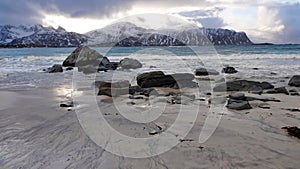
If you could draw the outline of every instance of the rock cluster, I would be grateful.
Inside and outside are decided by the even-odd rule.
[[[87,74],[90,73],[94,73],[98,71],[102,71],[115,70],[119,67],[123,69],[134,69],[141,68],[142,64],[137,60],[128,58],[125,58],[119,62],[111,62],[107,57],[103,56],[96,51],[89,48],[89,47],[85,46],[81,46],[74,50],[64,61],[62,65],[65,67],[78,67],[79,71]]]

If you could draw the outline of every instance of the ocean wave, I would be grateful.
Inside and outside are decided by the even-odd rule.
[[[25,62],[30,62],[42,60],[49,60],[58,61],[63,60],[67,57],[65,56],[26,56],[21,58],[20,57],[20,61]]]

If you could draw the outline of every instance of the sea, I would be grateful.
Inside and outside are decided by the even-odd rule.
[[[180,72],[193,73],[196,68],[203,67],[209,69],[213,69],[221,72],[223,66],[234,66],[239,72],[236,74],[223,76],[227,79],[254,79],[260,81],[267,81],[276,85],[285,85],[292,75],[300,74],[300,45],[252,45],[250,46],[188,46],[166,47],[90,47],[104,56],[106,56],[112,61],[119,61],[123,58],[133,58],[138,60],[143,64],[143,68],[136,70],[117,70],[117,72],[125,72],[128,74],[137,74],[150,71],[161,70],[167,73],[176,73]],[[49,74],[42,71],[50,67],[55,64],[61,64],[75,48],[16,48],[4,49],[0,49],[0,89],[15,88],[26,88],[49,87],[52,85],[60,85],[71,82],[73,73],[76,69],[72,71],[65,71],[62,73]],[[106,74],[103,72],[99,72],[99,76]]]

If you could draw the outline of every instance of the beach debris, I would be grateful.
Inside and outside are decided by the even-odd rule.
[[[237,73],[238,72],[234,67],[228,66],[222,69],[222,73],[231,74]]]
[[[297,127],[296,126],[292,127],[286,126],[287,127],[282,127],[282,129],[286,130],[289,135],[291,136],[298,137],[296,138],[300,139],[300,129]]]
[[[63,69],[61,65],[59,64],[55,64],[50,68],[44,69],[42,70],[48,73],[59,73],[63,72]]]
[[[125,58],[121,60],[120,63],[119,67],[121,67],[123,69],[135,69],[142,68],[143,65],[138,60],[129,58]]]
[[[198,76],[202,76],[215,75],[219,75],[219,72],[213,69],[199,68],[198,67],[195,71],[195,75]]]
[[[213,90],[213,91],[217,92],[232,91],[260,91],[266,89],[273,89],[274,87],[273,85],[267,82],[247,81],[249,80],[237,80],[235,81],[231,81],[224,83],[219,84],[214,87]]]
[[[288,85],[298,87],[300,87],[300,75],[296,75],[292,77],[289,82]]]

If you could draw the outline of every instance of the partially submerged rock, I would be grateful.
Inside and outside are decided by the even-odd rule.
[[[138,60],[129,58],[125,58],[120,61],[120,65],[119,66],[123,69],[135,69],[142,68],[142,62],[141,64]]]
[[[270,89],[274,88],[274,86],[267,82],[247,81],[249,80],[239,80],[235,81],[231,81],[224,83],[219,84],[215,86],[213,90],[216,92],[233,91],[260,91],[266,89]]]
[[[91,49],[90,48],[86,46],[82,46],[73,51],[70,56],[67,57],[63,63],[63,66],[68,67],[78,67],[79,71],[87,74],[90,73],[94,73],[98,71],[116,70],[119,65],[119,63],[115,62],[111,62],[108,58],[103,56],[96,51]]]
[[[231,74],[237,73],[238,72],[234,67],[228,66],[222,69],[222,73]]]
[[[63,72],[63,70],[62,65],[58,64],[53,65],[51,68],[49,68],[42,70],[48,73],[58,73]]]
[[[296,75],[292,77],[289,82],[288,85],[298,87],[300,87],[300,75]]]
[[[300,129],[297,127],[296,126],[292,127],[286,126],[288,127],[283,127],[281,128],[287,131],[289,135],[296,137],[299,139],[300,139]]]
[[[202,76],[215,75],[219,75],[219,72],[215,70],[211,69],[201,68],[197,68],[195,71],[195,75],[198,76]]]

